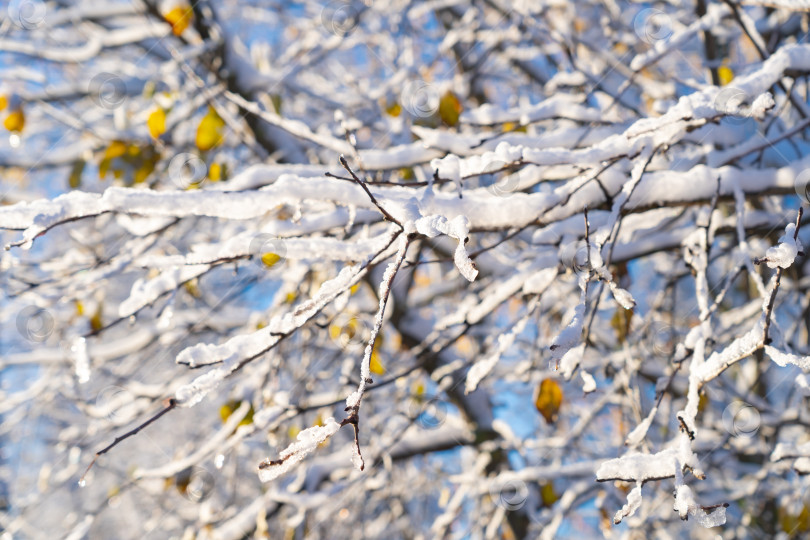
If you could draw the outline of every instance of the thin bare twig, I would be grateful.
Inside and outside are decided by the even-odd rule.
[[[385,219],[398,225],[400,229],[404,229],[403,225],[387,211],[383,208],[365,184],[354,172],[349,165],[345,157],[341,153],[339,160],[341,164],[351,176],[354,181],[365,191],[371,201],[383,215]]]
[[[165,407],[156,414],[132,430],[120,436],[116,437],[114,441],[106,447],[96,453],[93,459],[83,474],[79,481],[79,485],[83,486],[85,483],[85,478],[100,456],[108,452],[113,448],[126,439],[135,435],[148,426],[159,419],[164,415],[177,407],[177,402],[175,398],[170,398],[165,401]]]

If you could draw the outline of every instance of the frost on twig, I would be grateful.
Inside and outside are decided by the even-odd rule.
[[[365,465],[360,449],[359,434],[359,412],[361,403],[368,384],[372,383],[370,363],[378,335],[383,323],[386,308],[394,279],[405,258],[410,241],[409,236],[401,236],[395,260],[390,263],[384,273],[379,289],[379,305],[370,336],[361,361],[361,377],[357,390],[347,397],[345,409],[349,414],[342,424],[351,424],[354,430],[355,442],[353,453],[352,462],[356,469],[363,470]]]

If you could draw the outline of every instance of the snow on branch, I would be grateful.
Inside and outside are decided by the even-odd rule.
[[[596,471],[596,477],[599,482],[618,480],[629,482],[644,482],[675,477],[677,471],[683,466],[689,466],[697,470],[698,462],[690,447],[689,439],[680,434],[675,445],[671,447],[654,454],[630,453],[621,457],[603,462]]]
[[[662,57],[672,51],[675,51],[681,48],[699,32],[718,26],[721,20],[730,14],[730,8],[724,4],[712,4],[708,6],[706,14],[683,30],[679,30],[672,33],[667,40],[656,40],[652,49],[645,53],[637,56],[630,62],[630,68],[635,71],[639,71],[645,67],[657,61]]]
[[[465,389],[465,393],[469,393],[475,391],[482,379],[492,371],[502,356],[514,343],[516,339],[525,329],[530,317],[534,315],[535,311],[539,305],[539,296],[533,299],[527,306],[527,312],[512,328],[508,333],[499,335],[496,344],[495,351],[475,363],[470,369],[466,378]],[[556,270],[552,270],[547,274],[556,276]]]
[[[641,505],[642,501],[642,483],[637,483],[635,487],[628,493],[626,504],[619,510],[615,513],[613,520],[613,524],[620,524],[624,518],[634,515],[635,513]]]
[[[770,345],[765,345],[764,348],[766,354],[778,365],[785,368],[788,365],[795,365],[805,372],[810,372],[810,356],[800,356],[793,354],[783,352],[776,348]]]
[[[314,426],[301,431],[297,437],[297,441],[280,452],[278,459],[272,460],[268,459],[261,462],[258,467],[259,479],[263,482],[269,482],[288,472],[297,464],[302,461],[321,444],[336,433],[341,428],[341,424],[337,423],[334,418],[329,417],[322,426]]]
[[[803,252],[803,246],[798,238],[797,223],[789,223],[785,229],[785,234],[779,238],[779,244],[767,250],[765,257],[756,260],[757,264],[765,263],[770,268],[789,268],[794,262],[796,257]]]
[[[234,360],[252,358],[268,350],[279,341],[281,335],[290,333],[304,324],[329,303],[359,280],[367,271],[367,265],[374,256],[370,256],[364,263],[344,267],[335,278],[325,281],[313,297],[290,312],[274,316],[265,327],[249,335],[237,336],[220,345],[200,344],[192,346],[181,351],[177,358],[178,363],[196,367]],[[389,246],[393,239],[392,235],[388,242]]]
[[[580,106],[584,99],[580,96],[574,96],[567,94],[557,94],[529,107],[500,108],[490,104],[485,104],[477,108],[462,113],[460,121],[474,125],[489,125],[502,124],[508,122],[516,122],[523,126],[531,123],[550,118],[559,117],[588,122],[600,122],[604,121],[601,111],[592,108]]]
[[[0,491],[38,477],[32,493],[12,489],[10,535],[36,529],[38,515],[69,516],[57,524],[73,536],[104,537],[123,529],[112,506],[129,503],[131,487],[174,516],[153,528],[163,538],[184,530],[208,530],[224,540],[305,530],[314,538],[356,536],[359,522],[372,537],[449,536],[461,530],[475,537],[551,538],[583,520],[601,529],[625,520],[671,536],[726,523],[726,504],[702,504],[705,497],[725,497],[756,535],[756,515],[769,507],[791,522],[810,462],[798,407],[810,393],[806,319],[810,313],[800,216],[785,228],[785,211],[807,203],[810,45],[802,44],[801,0],[728,2],[691,6],[677,4],[440,0],[403,7],[394,2],[278,3],[144,1],[128,8],[107,0],[67,8],[64,2],[11,2],[0,45],[10,56],[0,94],[1,231],[8,251],[0,252],[0,318],[5,325],[0,394],[0,446],[24,447],[33,432],[45,458],[16,471],[0,467]],[[85,497],[64,497],[68,480],[115,448],[116,461],[81,478]],[[757,429],[744,432],[734,425],[741,398],[750,401]],[[550,369],[560,369],[549,415],[539,399]],[[154,437],[134,437],[157,422],[172,436],[153,449]],[[87,455],[90,437],[120,431],[95,456]],[[83,521],[70,522],[85,500],[101,500]],[[241,482],[247,459],[261,482]],[[256,438],[266,440],[271,454],[254,455]],[[50,59],[48,74],[26,58]],[[337,435],[346,424],[355,438]],[[30,502],[37,512],[15,512]]]

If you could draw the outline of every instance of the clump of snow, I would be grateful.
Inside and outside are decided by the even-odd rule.
[[[437,173],[440,178],[451,180],[455,183],[460,194],[461,191],[461,171],[459,157],[453,154],[450,154],[440,159],[435,159],[431,160],[431,166]]]
[[[625,444],[631,448],[638,446],[646,436],[658,409],[656,404],[645,419],[628,434],[625,440]]]
[[[559,360],[559,365],[560,371],[567,380],[572,376],[573,372],[580,364],[584,354],[585,346],[584,342],[568,350]]]
[[[469,219],[463,215],[457,216],[451,220],[439,215],[432,215],[419,218],[415,222],[406,224],[406,233],[412,228],[419,233],[431,238],[441,233],[456,238],[459,242],[454,254],[454,262],[460,273],[469,281],[474,281],[478,273],[473,262],[469,257],[466,251],[465,244],[468,239],[469,231]]]
[[[804,397],[810,396],[810,383],[806,374],[802,373],[796,377],[796,384],[799,390]]]
[[[609,282],[610,289],[613,294],[614,298],[619,305],[625,309],[628,310],[632,309],[636,304],[636,303],[631,293],[626,290],[619,287],[612,281]]]
[[[751,116],[760,121],[764,119],[766,113],[775,107],[775,102],[773,97],[768,91],[758,96],[754,101],[751,106],[750,112]]]
[[[779,244],[768,249],[766,253],[764,262],[771,268],[787,268],[791,266],[802,247],[801,241],[794,237],[796,227],[795,223],[789,223],[785,229],[785,233],[779,240]]]
[[[686,520],[691,514],[700,525],[706,528],[716,527],[726,523],[726,507],[722,505],[716,508],[710,513],[703,509],[696,501],[690,487],[684,484],[677,486],[675,498],[674,510],[677,511],[681,519]]]
[[[573,349],[580,344],[582,337],[582,331],[584,323],[585,310],[586,306],[584,300],[584,291],[583,289],[581,301],[574,309],[573,316],[568,324],[554,339],[550,348],[552,352],[552,358],[557,361],[561,360]],[[564,368],[564,372],[568,378],[571,374],[566,372]],[[575,364],[570,368],[573,371]],[[581,358],[581,350],[579,355]]]
[[[587,394],[592,392],[596,390],[597,386],[594,377],[589,373],[583,369],[579,371],[583,382],[583,392]]]
[[[357,445],[352,445],[352,463],[356,470],[362,471],[364,468],[364,460],[361,454]]]

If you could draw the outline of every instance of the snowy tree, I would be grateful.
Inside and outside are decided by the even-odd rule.
[[[0,28],[0,116],[5,132],[0,143],[0,324],[0,538],[411,538],[696,537],[800,537],[810,532],[810,416],[810,266],[804,261],[810,192],[808,3],[803,0],[660,2],[544,2],[485,0],[278,2],[12,0],[3,6]]]

